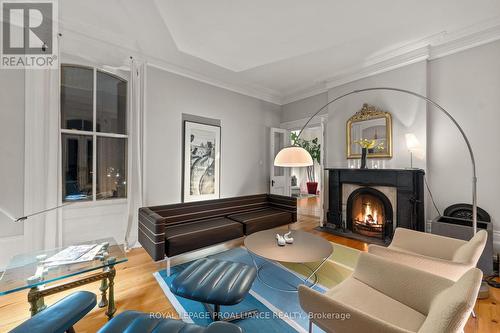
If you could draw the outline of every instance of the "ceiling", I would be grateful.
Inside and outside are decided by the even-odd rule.
[[[186,76],[278,103],[295,99],[323,88],[340,77],[348,77],[350,73],[359,72],[398,57],[416,59],[412,54],[433,45],[439,45],[485,31],[491,33],[492,29],[500,25],[500,0],[356,0],[317,0],[313,1],[295,0],[101,0],[65,0],[59,2],[63,39],[61,43],[63,51],[101,64],[119,66],[131,55],[139,56],[158,66]],[[109,45],[114,46],[114,52],[109,52]]]

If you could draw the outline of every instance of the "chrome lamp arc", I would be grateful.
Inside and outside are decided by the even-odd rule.
[[[463,129],[452,115],[445,109],[437,103],[425,96],[412,91],[398,88],[386,87],[373,87],[350,91],[331,100],[315,112],[306,122],[299,132],[298,137],[300,137],[302,133],[312,119],[328,106],[348,96],[370,91],[392,91],[414,96],[425,101],[448,117],[450,121],[454,124],[460,133],[468,149],[472,167],[472,204],[473,232],[477,234],[477,180],[475,159],[471,144]],[[280,150],[276,156],[274,161],[274,165],[280,167],[304,167],[313,165],[313,160],[309,153],[303,148],[295,146],[289,146]]]

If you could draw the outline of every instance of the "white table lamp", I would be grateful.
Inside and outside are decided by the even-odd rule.
[[[408,149],[410,153],[410,168],[413,168],[413,154],[416,153],[420,153],[422,149],[421,150],[421,145],[415,134],[411,133],[407,133],[406,135],[405,133],[406,144]]]

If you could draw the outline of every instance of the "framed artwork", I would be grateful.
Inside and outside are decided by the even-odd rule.
[[[219,199],[220,169],[220,160],[221,130],[220,126],[209,125],[188,121],[184,121],[184,166],[183,189],[183,201],[188,202],[215,199]]]

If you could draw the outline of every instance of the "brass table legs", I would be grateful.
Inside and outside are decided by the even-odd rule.
[[[99,308],[102,308],[107,306],[108,305],[107,292],[109,286],[108,284],[108,280],[109,279],[105,278],[101,280],[101,285],[99,289],[101,293],[101,299],[98,305]]]
[[[107,267],[101,272],[86,276],[74,281],[49,287],[39,286],[31,288],[28,294],[28,300],[30,307],[31,316],[33,316],[46,308],[44,301],[44,297],[84,285],[98,281],[101,281],[101,285],[99,289],[101,293],[101,300],[98,306],[101,308],[107,306],[106,314],[109,320],[111,319],[116,311],[114,299],[114,279],[116,275],[116,271],[113,265]]]
[[[28,301],[30,304],[30,310],[31,316],[33,316],[46,308],[46,306],[44,302],[44,298],[39,296],[40,291],[39,287],[32,287],[28,293]]]
[[[108,282],[109,294],[109,298],[108,307],[106,313],[108,317],[108,319],[111,319],[116,311],[114,299],[114,279],[116,275],[115,267],[111,266],[108,273],[108,278],[109,284]]]

